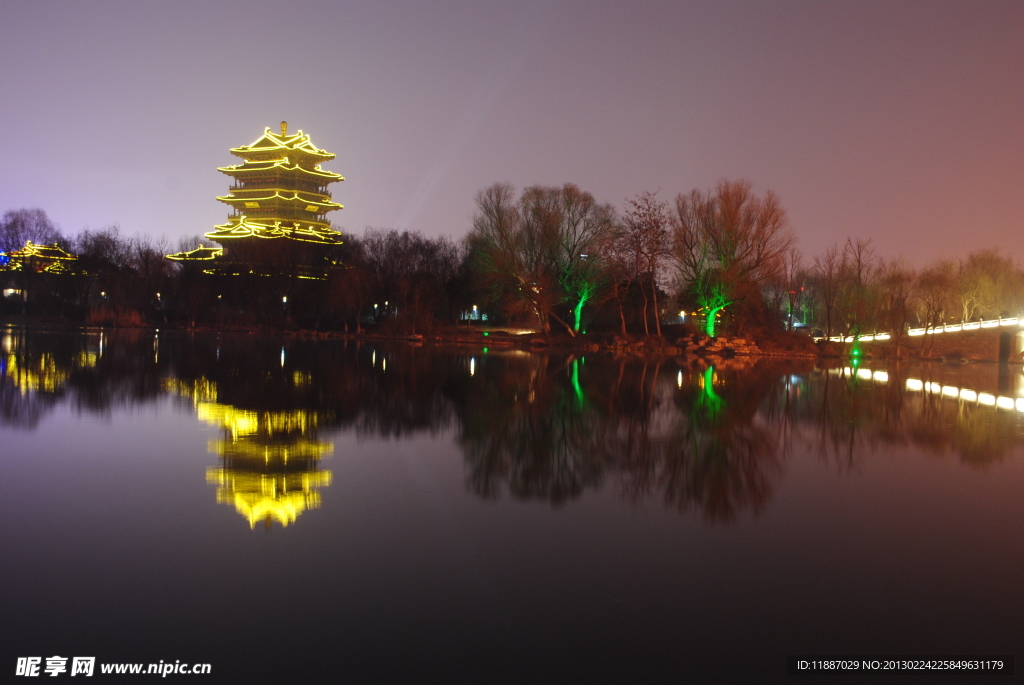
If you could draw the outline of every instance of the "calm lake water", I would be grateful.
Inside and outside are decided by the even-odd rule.
[[[810,362],[733,361],[712,369],[671,359],[654,362],[505,350],[308,341],[250,335],[87,330],[75,332],[7,327],[0,329],[0,551],[3,668],[11,674],[18,656],[95,656],[98,662],[209,662],[214,675],[179,679],[208,682],[429,681],[524,682],[704,680],[784,678],[790,653],[1024,654],[1024,380],[1019,367],[918,365],[830,368]]]

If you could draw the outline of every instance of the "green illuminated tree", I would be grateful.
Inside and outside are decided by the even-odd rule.
[[[716,320],[720,312],[735,302],[728,296],[728,287],[721,279],[722,273],[718,271],[709,271],[699,279],[694,281],[691,285],[692,292],[697,296],[697,300],[705,317],[705,332],[709,337],[714,337],[716,328]]]
[[[706,317],[708,334],[713,336],[715,315],[731,305],[742,302],[750,309],[763,307],[762,288],[782,269],[785,254],[794,242],[786,215],[776,195],[769,190],[761,199],[752,193],[750,183],[746,181],[721,181],[713,191],[703,192],[696,190],[677,196],[675,210],[671,218],[673,233],[673,255],[683,299],[691,300],[702,309]]]
[[[554,240],[544,241],[554,249],[550,257],[557,274],[557,279],[571,308],[572,319],[571,334],[580,333],[583,307],[593,300],[605,279],[604,261],[600,249],[602,238],[614,225],[614,212],[610,206],[598,204],[592,196],[571,183],[559,188],[531,188],[524,192],[524,215],[529,223],[535,219],[543,224],[534,229],[544,233],[553,233]]]
[[[525,189],[517,202],[514,189],[509,184],[497,184],[478,193],[474,228],[466,240],[475,254],[476,270],[489,284],[495,296],[511,295],[532,310],[543,329],[550,332],[550,319],[560,322],[572,336],[580,332],[583,307],[593,299],[605,280],[605,268],[601,248],[605,235],[614,224],[614,212],[610,206],[598,204],[591,195],[570,184],[559,187],[533,187]],[[568,305],[571,323],[558,315],[557,308]]]

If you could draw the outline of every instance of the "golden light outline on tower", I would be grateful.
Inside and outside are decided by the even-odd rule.
[[[326,214],[343,208],[342,204],[333,201],[327,188],[329,184],[345,180],[342,175],[321,169],[320,163],[335,159],[335,155],[315,146],[305,132],[288,133],[287,122],[282,122],[279,134],[268,128],[252,144],[229,149],[231,153],[243,160],[242,164],[217,168],[235,181],[228,194],[216,198],[233,208],[227,221],[205,234],[206,238],[221,244],[221,253],[198,249],[166,255],[176,261],[213,261],[203,272],[209,274],[270,276],[280,274],[309,279],[323,279],[336,265],[325,248],[342,244],[342,233],[332,228]]]
[[[233,239],[244,238],[277,239],[284,238],[304,242],[327,244],[340,244],[341,233],[332,229],[314,225],[304,226],[298,225],[282,226],[280,221],[270,224],[251,220],[243,214],[240,221],[217,226],[218,230],[208,233],[206,237],[219,242],[226,239]]]
[[[200,246],[190,251],[187,251],[166,255],[166,258],[177,261],[209,261],[221,256],[223,253],[223,248],[217,248],[204,246]]]
[[[343,208],[343,205],[333,202],[324,202],[306,199],[299,197],[297,193],[305,191],[288,191],[293,193],[292,197],[287,197],[279,192],[269,195],[239,198],[232,195],[224,196],[218,196],[217,199],[228,204],[236,203],[240,203],[249,208],[256,208],[260,207],[259,202],[263,202],[280,200],[285,203],[303,204],[302,203],[314,204],[318,209],[321,208],[325,211],[331,211]],[[322,193],[310,193],[319,195]]]
[[[251,154],[265,154],[269,151],[278,151],[283,150],[296,151],[328,161],[334,159],[335,155],[313,145],[309,136],[300,129],[297,134],[287,135],[287,122],[281,122],[282,130],[280,135],[273,132],[269,127],[265,128],[264,134],[250,145],[231,149],[232,154],[242,157]]]
[[[290,172],[299,172],[326,179],[332,179],[328,182],[345,181],[344,176],[330,171],[321,169],[318,164],[311,168],[302,167],[298,164],[289,165],[288,160],[268,160],[259,162],[249,162],[245,164],[217,168],[217,170],[230,175],[235,173],[264,172],[277,169]]]

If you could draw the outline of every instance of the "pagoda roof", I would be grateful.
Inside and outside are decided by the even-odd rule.
[[[217,170],[230,175],[248,172],[265,172],[275,170],[290,172],[300,172],[324,179],[331,179],[331,182],[345,180],[342,175],[316,167],[310,168],[303,167],[298,164],[289,164],[289,159],[258,162],[247,162],[243,164],[217,168]]]
[[[76,260],[78,257],[67,252],[61,248],[55,243],[52,245],[38,245],[29,240],[23,248],[9,254],[9,258],[18,258],[22,259],[27,258],[34,257],[57,260]]]
[[[207,261],[212,260],[223,255],[223,248],[219,247],[209,247],[201,245],[191,251],[187,251],[166,255],[166,258],[176,261]]]
[[[265,223],[251,220],[243,214],[237,222],[215,226],[215,231],[206,234],[206,237],[219,242],[226,239],[254,238],[269,239],[278,239],[282,238],[308,242],[327,244],[341,244],[341,233],[328,227],[322,227],[312,224],[302,225],[298,224],[282,226],[280,221]]]
[[[288,135],[285,130],[279,134],[271,131],[268,126],[260,138],[249,145],[231,149],[232,154],[243,157],[252,154],[257,154],[275,151],[299,152],[301,154],[317,157],[326,160],[333,159],[337,156],[313,145],[309,137],[300,130],[295,134]]]
[[[229,204],[237,202],[252,202],[271,201],[279,199],[291,204],[297,204],[312,205],[323,208],[329,211],[343,208],[343,205],[331,201],[325,202],[310,200],[299,197],[299,193],[304,191],[286,191],[292,193],[292,197],[288,197],[278,192],[264,196],[235,197],[231,195],[227,196],[220,196],[215,199]]]

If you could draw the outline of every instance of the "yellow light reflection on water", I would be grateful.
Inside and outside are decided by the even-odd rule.
[[[221,465],[207,469],[206,482],[217,485],[216,502],[231,505],[249,522],[251,529],[261,520],[268,527],[275,521],[284,527],[293,523],[302,512],[319,507],[321,500],[319,489],[332,483],[332,472],[319,469],[319,461],[333,452],[333,443],[317,440],[316,433],[321,418],[317,412],[302,409],[275,411],[242,408],[216,402],[217,385],[205,379],[190,382],[169,380],[166,386],[181,395],[192,399],[198,419],[219,429],[224,437],[209,442],[208,449],[220,457]]]
[[[60,365],[52,354],[43,354],[34,360],[12,353],[4,356],[3,375],[9,381],[24,395],[30,392],[55,392],[63,388],[74,368],[90,368],[96,365],[96,354],[82,352],[69,366]]]

